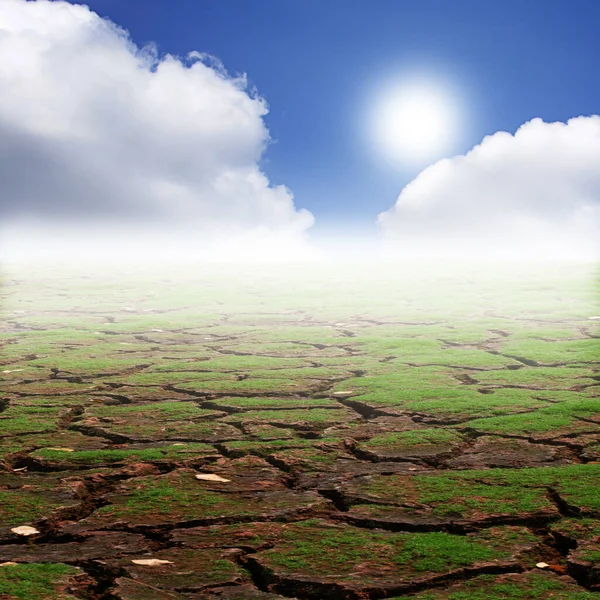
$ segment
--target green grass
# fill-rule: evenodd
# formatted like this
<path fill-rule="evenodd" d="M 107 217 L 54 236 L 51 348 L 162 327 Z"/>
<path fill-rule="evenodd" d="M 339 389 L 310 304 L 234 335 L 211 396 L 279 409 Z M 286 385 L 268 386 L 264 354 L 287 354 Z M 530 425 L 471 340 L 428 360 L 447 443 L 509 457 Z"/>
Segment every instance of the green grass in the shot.
<path fill-rule="evenodd" d="M 250 395 L 263 392 L 286 394 L 308 391 L 319 387 L 320 379 L 303 376 L 303 370 L 298 369 L 291 374 L 292 378 L 286 377 L 279 371 L 275 371 L 271 374 L 263 373 L 262 377 L 250 377 L 239 381 L 227 374 L 216 377 L 205 377 L 203 381 L 185 381 L 176 387 L 186 390 L 206 390 L 223 393 L 246 393 Z M 171 380 L 174 378 L 171 373 Z"/>
<path fill-rule="evenodd" d="M 579 541 L 590 541 L 600 537 L 600 521 L 590 518 L 566 518 L 554 523 L 551 528 L 551 532 L 556 532 Z"/>
<path fill-rule="evenodd" d="M 233 407 L 243 409 L 284 408 L 288 407 L 301 408 L 306 408 L 330 406 L 330 407 L 339 408 L 339 403 L 334 400 L 323 398 L 276 398 L 266 397 L 264 398 L 222 398 L 214 403 L 221 406 Z"/>
<path fill-rule="evenodd" d="M 429 507 L 434 516 L 449 518 L 467 518 L 479 515 L 506 515 L 511 516 L 527 513 L 535 513 L 544 509 L 549 509 L 553 506 L 547 497 L 545 489 L 535 488 L 524 488 L 520 486 L 479 482 L 470 477 L 464 479 L 459 472 L 446 475 L 416 476 L 410 478 L 376 477 L 368 484 L 360 488 L 358 494 L 376 498 L 383 502 L 415 502 Z"/>
<path fill-rule="evenodd" d="M 550 574 L 530 572 L 520 575 L 511 574 L 507 576 L 485 575 L 478 576 L 467 582 L 461 583 L 444 590 L 430 590 L 411 597 L 415 600 L 488 600 L 492 599 L 513 600 L 545 600 L 549 598 L 556 600 L 600 600 L 600 594 L 585 590 L 574 584 L 563 581 Z M 398 597 L 390 600 L 400 600 Z"/>
<path fill-rule="evenodd" d="M 596 564 L 600 563 L 600 549 L 583 549 L 578 552 L 578 559 L 589 562 L 589 563 Z"/>
<path fill-rule="evenodd" d="M 200 506 L 204 508 L 211 508 L 218 504 L 223 498 L 219 495 L 206 490 L 200 493 L 178 488 L 163 482 L 159 482 L 150 486 L 146 486 L 142 489 L 135 492 L 131 498 L 126 502 L 126 511 L 130 513 L 139 513 L 137 512 L 150 513 L 156 512 L 163 513 L 168 513 L 172 508 L 176 507 L 177 512 L 188 511 L 193 507 Z"/>
<path fill-rule="evenodd" d="M 43 433 L 53 431 L 57 429 L 59 416 L 61 411 L 59 407 L 53 408 L 45 408 L 21 406 L 11 404 L 5 411 L 0 413 L 0 438 L 4 437 L 20 435 L 26 433 Z"/>
<path fill-rule="evenodd" d="M 145 476 L 126 481 L 113 493 L 106 497 L 111 504 L 102 507 L 93 513 L 89 520 L 102 526 L 123 520 L 129 520 L 135 523 L 170 523 L 182 521 L 220 517 L 260 515 L 266 512 L 300 506 L 307 502 L 314 502 L 314 498 L 300 497 L 296 499 L 286 495 L 260 497 L 230 493 L 231 489 L 224 488 L 224 492 L 217 492 L 207 489 L 207 483 L 196 480 L 193 471 L 183 470 L 160 476 Z"/>
<path fill-rule="evenodd" d="M 0 595 L 4 594 L 9 599 L 15 598 L 21 600 L 66 600 L 74 597 L 59 591 L 61 583 L 67 580 L 69 576 L 77 575 L 78 569 L 62 564 L 20 564 L 0 567 Z"/>
<path fill-rule="evenodd" d="M 231 509 L 230 503 L 227 503 L 227 510 L 224 505 L 226 499 L 220 494 L 203 489 L 198 484 L 183 482 L 181 486 L 168 481 L 153 478 L 141 480 L 138 486 L 131 490 L 128 496 L 122 504 L 102 507 L 97 512 L 98 516 L 110 515 L 115 518 L 134 517 L 138 515 L 144 515 L 179 518 L 192 518 L 200 514 L 217 514 L 222 510 L 226 512 Z"/>
<path fill-rule="evenodd" d="M 536 368 L 526 368 L 510 371 L 490 371 L 476 374 L 476 378 L 481 384 L 502 385 L 514 385 L 531 386 L 543 389 L 566 388 L 576 385 L 593 384 L 594 380 L 589 377 L 595 374 L 592 368 L 570 367 L 538 367 Z"/>
<path fill-rule="evenodd" d="M 272 410 L 250 411 L 234 414 L 224 420 L 233 422 L 248 421 L 259 421 L 289 423 L 308 423 L 318 425 L 322 425 L 340 423 L 351 420 L 357 420 L 359 417 L 353 413 L 344 409 L 301 409 L 297 410 Z"/>
<path fill-rule="evenodd" d="M 42 448 L 31 453 L 32 457 L 52 462 L 93 465 L 98 464 L 108 464 L 135 461 L 154 462 L 192 459 L 203 454 L 215 454 L 214 448 L 206 444 L 196 443 L 181 445 L 174 445 L 143 449 L 107 449 L 80 451 L 68 451 L 56 449 Z"/>
<path fill-rule="evenodd" d="M 149 404 L 112 406 L 98 406 L 90 409 L 89 413 L 100 417 L 121 417 L 136 416 L 151 417 L 163 420 L 177 420 L 189 418 L 199 418 L 213 413 L 215 411 L 206 411 L 199 408 L 197 403 L 193 402 L 185 402 L 168 401 Z"/>
<path fill-rule="evenodd" d="M 308 471 L 315 471 L 326 470 L 336 464 L 338 459 L 338 454 L 335 452 L 326 452 L 316 449 L 290 449 L 279 451 L 273 454 L 273 458 L 288 464 L 293 470 L 300 469 Z"/>
<path fill-rule="evenodd" d="M 369 531 L 351 527 L 335 528 L 320 526 L 319 521 L 306 521 L 289 528 L 284 534 L 283 542 L 280 546 L 262 553 L 269 563 L 288 572 L 301 572 L 320 577 L 330 575 L 355 579 L 360 565 L 360 583 L 364 585 L 370 582 L 369 572 L 365 567 L 370 564 L 375 572 L 383 567 L 392 572 L 441 573 L 495 559 L 509 558 L 516 545 L 532 543 L 536 538 L 522 529 L 501 528 L 474 536 L 459 536 L 441 532 L 423 533 L 399 533 L 395 534 Z"/>
<path fill-rule="evenodd" d="M 600 354 L 600 339 L 562 340 L 551 341 L 535 340 L 518 340 L 506 342 L 502 347 L 502 352 L 506 354 L 522 356 L 543 364 L 562 363 L 572 364 L 597 361 Z"/>
<path fill-rule="evenodd" d="M 309 449 L 321 443 L 341 444 L 342 438 L 325 438 L 313 439 L 291 438 L 260 441 L 249 441 L 243 440 L 226 442 L 222 445 L 229 451 L 236 455 L 254 454 L 260 456 L 267 456 L 274 452 L 278 452 L 284 449 L 303 448 Z"/>
<path fill-rule="evenodd" d="M 588 417 L 600 413 L 600 402 L 592 397 L 579 400 L 566 401 L 556 404 L 528 413 L 473 420 L 465 424 L 465 426 L 487 433 L 500 433 L 521 435 L 534 434 L 542 434 L 555 432 L 559 433 L 563 428 L 573 432 L 594 430 L 594 424 L 576 420 L 578 416 Z"/>
<path fill-rule="evenodd" d="M 384 388 L 375 392 L 358 396 L 353 399 L 365 404 L 378 408 L 392 407 L 408 411 L 427 414 L 434 416 L 445 416 L 457 418 L 470 417 L 484 417 L 498 415 L 537 408 L 547 407 L 548 403 L 535 397 L 535 393 L 528 390 L 512 389 L 499 389 L 487 394 L 482 394 L 472 386 L 460 386 L 456 380 L 448 386 L 428 387 L 427 379 L 423 379 L 423 388 L 417 389 L 403 388 L 400 380 L 394 387 Z M 349 389 L 353 389 L 350 384 Z"/>
<path fill-rule="evenodd" d="M 33 366 L 45 367 L 48 371 L 51 368 L 57 368 L 63 371 L 67 371 L 79 375 L 117 373 L 134 367 L 141 364 L 148 364 L 148 361 L 136 358 L 127 358 L 122 356 L 118 356 L 118 361 L 113 349 L 113 354 L 101 344 L 94 344 L 93 348 L 87 348 L 83 351 L 67 351 L 60 354 L 54 353 L 45 358 L 32 361 L 29 364 Z M 103 356 L 90 356 L 90 353 L 99 354 L 107 353 Z"/>
<path fill-rule="evenodd" d="M 471 539 L 440 532 L 433 532 L 425 534 L 407 536 L 395 560 L 398 565 L 410 564 L 417 571 L 439 572 L 453 568 L 461 567 L 484 561 L 489 561 L 495 554 L 495 550 L 475 543 Z"/>
<path fill-rule="evenodd" d="M 53 507 L 43 497 L 30 493 L 19 490 L 4 491 L 0 489 L 0 523 L 11 526 L 18 525 L 35 521 L 47 515 Z"/>
<path fill-rule="evenodd" d="M 413 430 L 398 432 L 391 432 L 378 435 L 375 436 L 360 446 L 368 449 L 373 448 L 384 448 L 387 450 L 395 450 L 410 449 L 416 446 L 427 446 L 450 445 L 456 444 L 462 442 L 462 437 L 455 432 L 447 429 L 436 428 L 436 429 Z"/>
<path fill-rule="evenodd" d="M 196 421 L 179 421 L 171 420 L 165 421 L 149 418 L 143 419 L 132 419 L 126 423 L 110 424 L 102 425 L 108 431 L 126 436 L 133 440 L 149 441 L 174 440 L 211 441 L 214 437 L 228 439 L 239 437 L 240 433 L 237 429 L 221 422 L 216 423 L 212 420 Z"/>
<path fill-rule="evenodd" d="M 547 496 L 547 487 L 553 487 L 570 503 L 586 511 L 600 511 L 600 488 L 596 485 L 600 474 L 600 464 L 578 464 L 555 467 L 458 471 L 408 476 L 374 476 L 365 482 L 350 487 L 349 493 L 353 496 L 374 498 L 380 504 L 396 504 L 409 501 L 429 506 L 436 515 L 448 517 L 467 517 L 474 514 L 494 514 L 515 515 L 523 513 L 532 513 L 554 507 Z"/>
<path fill-rule="evenodd" d="M 155 371 L 183 371 L 195 369 L 209 371 L 242 372 L 268 369 L 271 370 L 281 370 L 308 367 L 310 363 L 304 360 L 259 356 L 240 356 L 234 355 L 211 357 L 209 355 L 207 360 L 202 360 L 198 361 L 197 356 L 194 362 L 185 362 L 171 361 L 156 366 Z"/>

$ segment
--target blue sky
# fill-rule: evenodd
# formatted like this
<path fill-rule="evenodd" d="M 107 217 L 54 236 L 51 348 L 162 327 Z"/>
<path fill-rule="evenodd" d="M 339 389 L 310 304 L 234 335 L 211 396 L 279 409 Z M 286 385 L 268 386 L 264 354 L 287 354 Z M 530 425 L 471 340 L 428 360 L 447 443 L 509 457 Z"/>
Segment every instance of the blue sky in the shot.
<path fill-rule="evenodd" d="M 556 121 L 600 111 L 600 80 L 596 77 L 600 45 L 597 25 L 600 20 L 600 3 L 595 0 L 561 1 L 505 0 L 501 2 L 466 0 L 265 0 L 254 2 L 246 0 L 91 0 L 89 7 L 129 30 L 135 43 L 157 42 L 160 51 L 184 55 L 193 49 L 218 56 L 230 72 L 244 72 L 271 106 L 266 122 L 275 141 L 264 157 L 263 167 L 274 183 L 283 183 L 292 189 L 298 205 L 312 210 L 321 226 L 343 214 L 348 222 L 372 223 L 373 215 L 391 206 L 402 187 L 415 176 L 418 169 L 386 166 L 375 161 L 361 135 L 360 125 L 372 92 L 381 81 L 416 69 L 441 73 L 462 90 L 470 122 L 455 146 L 455 152 L 465 152 L 486 135 L 501 130 L 512 131 L 534 116 Z"/>
<path fill-rule="evenodd" d="M 44 231 L 52 238 L 62 226 L 88 239 L 92 229 L 100 242 L 119 228 L 127 245 L 133 231 L 154 243 L 156 232 L 173 237 L 168 245 L 201 242 L 243 253 L 249 248 L 286 247 L 299 256 L 318 247 L 395 244 L 395 254 L 479 255 L 496 247 L 495 254 L 600 257 L 600 83 L 597 76 L 599 0 L 253 0 L 91 0 L 91 7 L 67 0 L 0 0 L 0 223 L 3 229 Z M 205 56 L 218 57 L 231 76 L 227 76 Z M 138 51 L 152 43 L 158 54 Z"/>

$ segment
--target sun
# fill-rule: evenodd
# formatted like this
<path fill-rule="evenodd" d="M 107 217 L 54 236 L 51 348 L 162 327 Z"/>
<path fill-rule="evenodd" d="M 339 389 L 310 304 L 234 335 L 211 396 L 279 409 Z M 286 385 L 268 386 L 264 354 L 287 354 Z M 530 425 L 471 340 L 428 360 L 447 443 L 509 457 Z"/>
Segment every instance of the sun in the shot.
<path fill-rule="evenodd" d="M 456 134 L 458 115 L 455 101 L 451 93 L 441 87 L 430 84 L 416 83 L 394 86 L 385 90 L 374 104 L 371 122 L 371 130 L 375 145 L 388 161 L 397 164 L 423 163 L 441 157 L 452 145 Z"/>

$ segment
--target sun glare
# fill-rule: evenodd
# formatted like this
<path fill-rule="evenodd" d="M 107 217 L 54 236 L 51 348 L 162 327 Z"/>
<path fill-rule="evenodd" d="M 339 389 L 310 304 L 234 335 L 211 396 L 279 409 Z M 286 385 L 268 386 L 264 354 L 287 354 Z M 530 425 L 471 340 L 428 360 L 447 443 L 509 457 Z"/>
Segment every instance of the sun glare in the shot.
<path fill-rule="evenodd" d="M 435 85 L 418 83 L 407 85 L 397 85 L 382 92 L 379 98 L 374 104 L 371 126 L 374 141 L 380 153 L 389 161 L 395 164 L 421 163 L 439 158 L 450 148 L 455 137 L 458 123 L 458 111 L 451 93 Z"/>

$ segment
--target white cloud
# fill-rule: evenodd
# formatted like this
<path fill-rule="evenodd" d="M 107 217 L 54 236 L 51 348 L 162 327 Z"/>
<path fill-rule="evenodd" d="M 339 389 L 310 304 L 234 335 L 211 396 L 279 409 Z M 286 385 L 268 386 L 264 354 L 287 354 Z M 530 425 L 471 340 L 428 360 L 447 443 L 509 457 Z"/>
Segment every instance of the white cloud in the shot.
<path fill-rule="evenodd" d="M 213 236 L 261 231 L 269 235 L 300 237 L 314 220 L 309 212 L 295 208 L 290 190 L 282 186 L 272 186 L 257 164 L 270 138 L 263 119 L 268 110 L 264 100 L 249 91 L 245 77 L 230 78 L 216 61 L 194 52 L 183 60 L 169 55 L 159 57 L 153 48 L 136 48 L 125 31 L 81 5 L 46 1 L 0 0 L 0 214 L 5 222 L 25 219 L 103 221 L 108 217 L 137 225 L 149 221 L 186 226 L 191 231 Z"/>
<path fill-rule="evenodd" d="M 394 207 L 379 215 L 379 223 L 387 239 L 398 243 L 404 250 L 424 253 L 469 254 L 473 253 L 530 256 L 536 255 L 573 256 L 598 256 L 600 244 L 600 116 L 574 118 L 566 122 L 547 123 L 538 118 L 525 123 L 514 135 L 501 131 L 487 137 L 467 154 L 440 161 L 426 169 L 402 190 Z"/>

